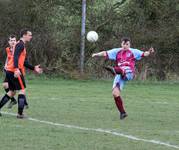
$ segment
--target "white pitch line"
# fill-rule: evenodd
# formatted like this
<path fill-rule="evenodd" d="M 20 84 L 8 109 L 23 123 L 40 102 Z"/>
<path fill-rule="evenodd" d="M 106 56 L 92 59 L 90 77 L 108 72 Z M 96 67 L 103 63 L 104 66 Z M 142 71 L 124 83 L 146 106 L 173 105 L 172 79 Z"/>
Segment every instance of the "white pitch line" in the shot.
<path fill-rule="evenodd" d="M 26 119 L 28 120 L 41 123 L 54 126 L 58 126 L 66 128 L 77 129 L 79 130 L 90 131 L 104 133 L 105 133 L 117 136 L 126 138 L 132 140 L 138 141 L 142 141 L 147 143 L 158 144 L 156 145 L 161 145 L 172 148 L 179 149 L 179 145 L 173 145 L 167 142 L 165 142 L 154 140 L 150 140 L 136 137 L 132 135 L 129 135 L 117 132 L 110 130 L 98 128 L 97 129 L 93 128 L 79 127 L 81 126 L 72 125 L 57 123 L 52 122 L 48 121 L 41 120 L 29 117 L 29 118 Z M 16 116 L 16 114 L 7 112 L 2 112 L 2 114 L 10 115 L 12 116 Z"/>
<path fill-rule="evenodd" d="M 149 102 L 152 104 L 161 104 L 166 105 L 170 103 L 166 102 Z M 172 102 L 172 104 L 173 104 L 173 103 Z"/>

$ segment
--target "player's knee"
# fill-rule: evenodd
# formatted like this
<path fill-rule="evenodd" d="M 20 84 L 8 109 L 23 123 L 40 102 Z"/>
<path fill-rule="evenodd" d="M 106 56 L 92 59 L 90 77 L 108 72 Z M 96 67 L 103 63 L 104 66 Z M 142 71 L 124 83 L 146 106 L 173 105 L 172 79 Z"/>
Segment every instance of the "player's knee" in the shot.
<path fill-rule="evenodd" d="M 7 89 L 8 87 L 8 83 L 3 83 L 2 85 L 4 89 Z"/>
<path fill-rule="evenodd" d="M 120 96 L 120 92 L 119 89 L 114 88 L 112 92 L 113 97 L 117 97 Z"/>
<path fill-rule="evenodd" d="M 20 90 L 19 93 L 20 94 L 25 95 L 26 94 L 25 89 L 24 90 Z"/>
<path fill-rule="evenodd" d="M 120 95 L 118 93 L 114 92 L 112 92 L 113 97 L 118 97 Z"/>
<path fill-rule="evenodd" d="M 14 96 L 14 92 L 12 91 L 10 91 L 6 94 L 10 97 L 13 97 Z"/>
<path fill-rule="evenodd" d="M 14 90 L 12 93 L 12 97 L 14 97 L 16 93 Z"/>

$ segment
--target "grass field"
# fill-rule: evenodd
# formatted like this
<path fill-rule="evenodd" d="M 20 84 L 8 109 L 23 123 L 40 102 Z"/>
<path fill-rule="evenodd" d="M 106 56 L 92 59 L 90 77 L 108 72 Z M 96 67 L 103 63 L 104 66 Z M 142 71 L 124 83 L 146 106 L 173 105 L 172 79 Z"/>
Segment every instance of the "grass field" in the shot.
<path fill-rule="evenodd" d="M 111 81 L 84 81 L 55 79 L 34 79 L 32 80 L 28 80 L 28 88 L 27 90 L 30 107 L 26 112 L 28 116 L 37 119 L 61 124 L 72 125 L 87 128 L 110 130 L 127 135 L 131 135 L 143 139 L 160 141 L 165 143 L 169 143 L 179 147 L 179 84 L 161 83 L 138 83 L 132 82 L 127 85 L 122 93 L 129 116 L 123 121 L 119 120 L 119 116 L 111 95 Z M 4 114 L 0 119 L 0 150 L 165 150 L 178 149 L 163 145 L 150 143 L 150 142 L 132 140 L 126 137 L 109 134 L 101 132 L 89 131 L 74 128 L 70 128 L 31 120 L 17 120 L 15 116 Z M 8 110 L 6 107 L 1 111 L 6 112 L 16 113 L 16 106 L 12 110 Z M 5 91 L 1 90 L 2 96 Z"/>

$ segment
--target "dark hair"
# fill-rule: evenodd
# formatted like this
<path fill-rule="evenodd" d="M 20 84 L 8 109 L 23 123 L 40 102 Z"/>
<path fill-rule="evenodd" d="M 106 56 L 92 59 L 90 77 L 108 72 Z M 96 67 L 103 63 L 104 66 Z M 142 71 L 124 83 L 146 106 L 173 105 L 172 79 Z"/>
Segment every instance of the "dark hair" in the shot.
<path fill-rule="evenodd" d="M 20 37 L 23 37 L 23 35 L 26 35 L 28 31 L 31 31 L 27 29 L 22 29 L 20 32 Z"/>
<path fill-rule="evenodd" d="M 16 38 L 16 36 L 14 35 L 10 35 L 8 38 L 8 42 L 10 39 L 11 38 Z"/>
<path fill-rule="evenodd" d="M 130 38 L 126 37 L 124 37 L 121 39 L 122 40 L 120 41 L 125 43 L 129 41 L 130 42 L 131 41 Z"/>

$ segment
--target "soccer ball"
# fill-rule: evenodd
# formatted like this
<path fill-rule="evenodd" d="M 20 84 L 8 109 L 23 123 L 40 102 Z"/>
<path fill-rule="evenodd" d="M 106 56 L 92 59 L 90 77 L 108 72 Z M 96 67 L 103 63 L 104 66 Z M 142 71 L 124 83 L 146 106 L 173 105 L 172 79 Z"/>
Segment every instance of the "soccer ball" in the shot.
<path fill-rule="evenodd" d="M 98 34 L 94 31 L 90 31 L 87 33 L 87 37 L 86 37 L 89 42 L 96 42 L 98 39 Z"/>

